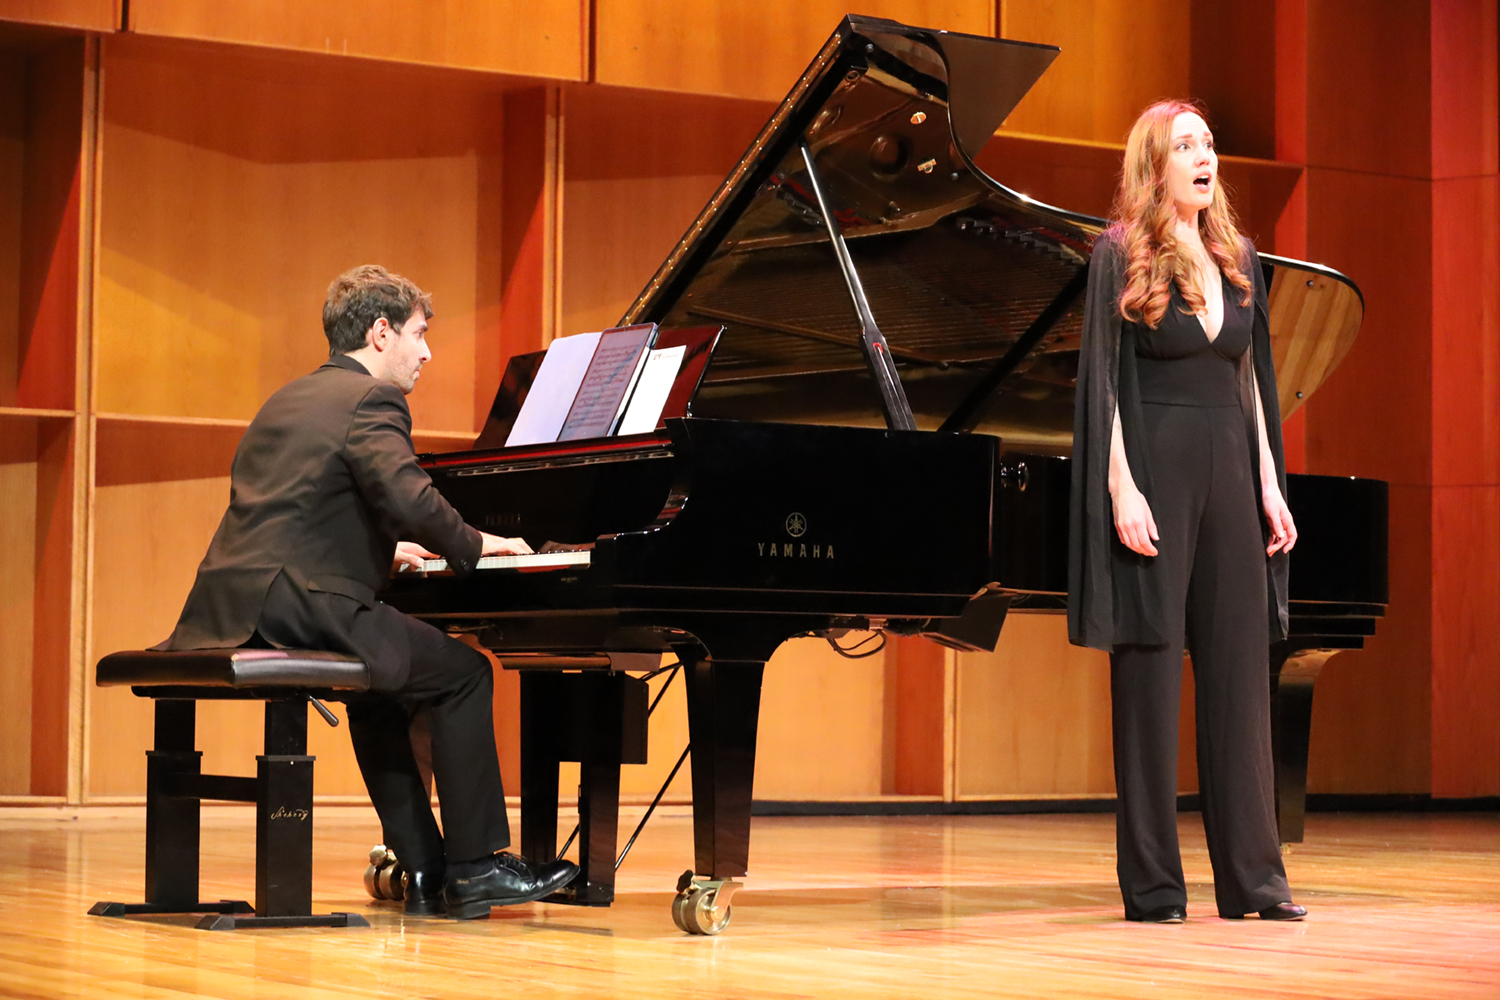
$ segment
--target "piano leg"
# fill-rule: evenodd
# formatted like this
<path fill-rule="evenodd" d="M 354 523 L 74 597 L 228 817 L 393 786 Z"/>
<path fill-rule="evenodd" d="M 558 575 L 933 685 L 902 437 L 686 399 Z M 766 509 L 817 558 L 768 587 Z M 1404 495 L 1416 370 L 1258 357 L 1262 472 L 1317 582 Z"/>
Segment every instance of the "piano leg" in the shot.
<path fill-rule="evenodd" d="M 556 859 L 560 760 L 580 762 L 578 795 L 580 875 L 551 901 L 607 907 L 614 896 L 621 763 L 646 763 L 648 698 L 646 682 L 617 673 L 593 672 L 570 674 L 547 670 L 532 670 L 521 675 L 522 855 L 535 864 Z M 567 714 L 559 719 L 558 706 L 567 706 Z"/>
<path fill-rule="evenodd" d="M 1273 647 L 1270 668 L 1272 740 L 1275 775 L 1275 797 L 1278 829 L 1282 845 L 1303 841 L 1312 702 L 1314 684 L 1326 660 L 1342 650 L 1319 649 L 1288 652 Z"/>
<path fill-rule="evenodd" d="M 714 880 L 734 879 L 746 875 L 747 867 L 759 703 L 764 663 L 702 660 L 684 664 L 690 735 L 696 874 Z"/>
<path fill-rule="evenodd" d="M 580 830 L 579 845 L 580 873 L 567 891 L 576 904 L 606 906 L 613 902 L 615 884 L 620 776 L 620 764 L 585 762 L 581 764 L 578 806 Z"/>

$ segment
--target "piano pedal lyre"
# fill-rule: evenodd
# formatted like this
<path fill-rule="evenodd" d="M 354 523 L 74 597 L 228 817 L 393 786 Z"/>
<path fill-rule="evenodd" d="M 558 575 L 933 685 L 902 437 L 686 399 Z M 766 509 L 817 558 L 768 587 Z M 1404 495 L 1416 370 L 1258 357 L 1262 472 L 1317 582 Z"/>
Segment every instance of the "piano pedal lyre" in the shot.
<path fill-rule="evenodd" d="M 701 935 L 717 935 L 728 926 L 731 918 L 731 898 L 743 886 L 742 882 L 731 880 L 698 879 L 689 869 L 678 880 L 678 892 L 672 903 L 673 922 L 686 933 Z"/>

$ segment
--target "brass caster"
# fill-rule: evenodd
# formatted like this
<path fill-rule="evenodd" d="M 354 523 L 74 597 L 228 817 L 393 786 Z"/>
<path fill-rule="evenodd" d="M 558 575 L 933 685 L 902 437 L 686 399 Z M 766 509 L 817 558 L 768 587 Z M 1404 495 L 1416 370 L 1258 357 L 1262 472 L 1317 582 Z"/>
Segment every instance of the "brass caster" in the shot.
<path fill-rule="evenodd" d="M 678 893 L 671 904 L 674 923 L 685 933 L 710 936 L 720 934 L 728 925 L 732 915 L 731 898 L 744 884 L 730 880 L 697 880 L 689 870 L 678 882 Z"/>
<path fill-rule="evenodd" d="M 394 852 L 381 845 L 377 845 L 370 850 L 369 858 L 370 862 L 364 874 L 364 885 L 372 899 L 401 901 L 404 897 L 405 885 L 405 872 Z"/>

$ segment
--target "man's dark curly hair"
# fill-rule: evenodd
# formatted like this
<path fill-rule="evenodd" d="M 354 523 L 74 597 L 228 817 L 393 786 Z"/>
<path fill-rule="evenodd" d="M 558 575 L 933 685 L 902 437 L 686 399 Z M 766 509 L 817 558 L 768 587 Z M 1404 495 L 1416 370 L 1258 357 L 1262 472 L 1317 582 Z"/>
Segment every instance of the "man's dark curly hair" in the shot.
<path fill-rule="evenodd" d="M 366 346 L 368 330 L 382 315 L 394 327 L 401 328 L 419 306 L 429 320 L 433 314 L 430 296 L 405 277 L 392 273 L 377 265 L 362 265 L 342 274 L 330 284 L 323 311 L 323 325 L 330 348 L 330 356 L 353 352 Z"/>

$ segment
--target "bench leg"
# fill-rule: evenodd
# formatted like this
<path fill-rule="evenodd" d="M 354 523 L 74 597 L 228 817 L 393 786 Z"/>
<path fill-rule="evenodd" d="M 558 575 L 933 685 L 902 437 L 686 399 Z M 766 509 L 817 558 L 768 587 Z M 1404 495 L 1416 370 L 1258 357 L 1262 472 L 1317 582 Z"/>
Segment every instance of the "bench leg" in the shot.
<path fill-rule="evenodd" d="M 311 914 L 313 773 L 313 757 L 306 755 L 307 704 L 303 701 L 268 701 L 265 706 L 265 753 L 257 757 L 256 878 L 256 915 L 262 917 L 306 916 Z"/>
<path fill-rule="evenodd" d="M 307 700 L 300 698 L 265 702 L 265 753 L 257 757 L 256 890 L 255 916 L 213 915 L 204 917 L 196 926 L 209 930 L 320 926 L 370 926 L 361 915 L 343 912 L 320 915 L 311 914 L 313 779 L 313 757 L 306 754 Z"/>
<path fill-rule="evenodd" d="M 96 903 L 89 911 L 91 915 L 114 916 L 144 914 L 215 913 L 219 914 L 252 913 L 252 908 L 243 900 L 200 901 L 199 896 L 200 800 L 173 794 L 169 790 L 180 775 L 200 775 L 202 753 L 195 749 L 195 701 L 160 698 L 154 702 L 155 728 L 153 750 L 147 752 L 147 805 L 145 883 L 145 902 L 136 904 L 107 901 Z"/>

